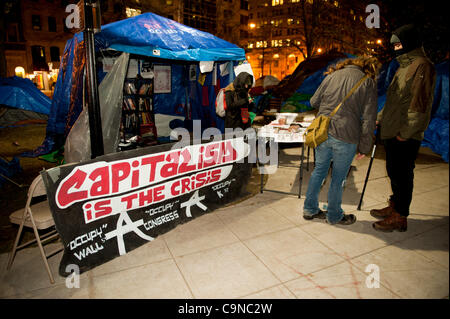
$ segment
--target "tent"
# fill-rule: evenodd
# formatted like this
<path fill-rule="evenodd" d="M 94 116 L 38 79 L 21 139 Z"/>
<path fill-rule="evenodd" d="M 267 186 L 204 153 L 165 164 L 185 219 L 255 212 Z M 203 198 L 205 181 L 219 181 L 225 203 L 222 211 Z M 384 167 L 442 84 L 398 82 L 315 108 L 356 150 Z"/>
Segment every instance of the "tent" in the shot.
<path fill-rule="evenodd" d="M 20 122 L 27 121 L 42 120 L 47 121 L 49 112 L 50 112 L 51 100 L 44 94 L 28 79 L 13 76 L 8 78 L 0 78 L 0 126 L 8 126 Z"/>
<path fill-rule="evenodd" d="M 206 32 L 197 30 L 152 13 L 145 13 L 138 16 L 104 25 L 100 32 L 95 35 L 96 58 L 104 63 L 111 53 L 117 62 L 122 59 L 122 63 L 127 63 L 126 70 L 115 64 L 118 77 L 109 76 L 108 80 L 120 84 L 124 77 L 123 72 L 129 72 L 134 57 L 148 57 L 156 64 L 171 65 L 171 93 L 154 94 L 153 109 L 155 113 L 163 116 L 179 116 L 189 121 L 201 119 L 202 127 L 216 127 L 223 131 L 223 120 L 216 116 L 214 104 L 215 97 L 219 89 L 229 84 L 234 78 L 234 68 L 245 60 L 245 51 L 235 45 Z M 79 33 L 67 42 L 62 59 L 49 116 L 45 142 L 29 156 L 35 156 L 47 153 L 62 146 L 83 110 L 83 75 L 85 66 L 83 34 Z M 103 68 L 98 63 L 99 94 L 102 95 L 101 86 L 111 72 L 105 73 Z M 129 60 L 118 58 L 121 53 L 129 54 Z M 110 84 L 104 84 L 109 90 L 113 90 Z M 115 126 L 104 122 L 102 115 L 102 123 L 108 126 Z M 213 69 L 205 71 L 204 67 Z M 101 109 L 103 103 L 100 97 Z"/>
<path fill-rule="evenodd" d="M 352 57 L 352 55 L 335 51 L 331 51 L 326 53 L 306 59 L 299 64 L 292 74 L 287 76 L 275 86 L 271 88 L 267 94 L 256 96 L 255 101 L 260 111 L 274 106 L 282 112 L 296 113 L 308 111 L 312 109 L 310 105 L 309 100 L 325 77 L 324 73 L 329 66 L 342 59 Z M 253 87 L 253 92 L 261 93 L 263 90 L 256 91 Z"/>

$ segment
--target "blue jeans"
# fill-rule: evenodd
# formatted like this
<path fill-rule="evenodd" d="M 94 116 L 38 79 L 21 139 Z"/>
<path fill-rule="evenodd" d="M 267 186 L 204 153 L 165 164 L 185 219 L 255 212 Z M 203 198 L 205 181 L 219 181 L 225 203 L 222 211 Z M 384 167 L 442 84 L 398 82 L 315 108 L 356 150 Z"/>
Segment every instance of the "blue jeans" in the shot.
<path fill-rule="evenodd" d="M 322 184 L 328 173 L 331 161 L 333 162 L 331 181 L 328 193 L 328 206 L 327 221 L 331 224 L 337 224 L 343 217 L 343 211 L 341 207 L 343 189 L 343 185 L 356 152 L 357 145 L 341 141 L 329 135 L 327 140 L 318 146 L 315 151 L 316 163 L 314 170 L 310 178 L 306 195 L 306 199 L 304 203 L 303 214 L 309 216 L 316 215 L 319 211 L 319 206 L 318 199 Z"/>

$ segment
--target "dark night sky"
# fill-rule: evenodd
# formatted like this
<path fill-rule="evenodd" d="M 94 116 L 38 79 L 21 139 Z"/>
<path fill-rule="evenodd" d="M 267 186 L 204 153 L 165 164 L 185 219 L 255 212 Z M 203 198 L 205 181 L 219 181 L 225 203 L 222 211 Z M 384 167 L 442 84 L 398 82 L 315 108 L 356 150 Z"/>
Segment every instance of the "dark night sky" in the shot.
<path fill-rule="evenodd" d="M 436 63 L 442 61 L 448 54 L 449 49 L 450 37 L 448 22 L 449 18 L 448 0 L 438 1 L 440 0 L 385 0 L 381 0 L 371 2 L 379 4 L 380 10 L 381 20 L 388 22 L 388 28 L 384 30 L 386 40 L 388 40 L 392 31 L 405 24 L 414 23 L 422 32 L 421 36 L 426 50 L 430 58 Z"/>

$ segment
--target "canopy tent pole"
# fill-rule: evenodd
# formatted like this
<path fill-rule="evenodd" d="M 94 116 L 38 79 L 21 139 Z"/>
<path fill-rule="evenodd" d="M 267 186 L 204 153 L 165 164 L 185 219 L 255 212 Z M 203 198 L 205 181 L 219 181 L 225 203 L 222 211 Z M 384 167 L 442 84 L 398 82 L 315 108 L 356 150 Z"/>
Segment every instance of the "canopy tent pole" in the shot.
<path fill-rule="evenodd" d="M 87 84 L 88 92 L 87 96 L 88 98 L 88 104 L 89 122 L 91 145 L 91 159 L 95 158 L 104 154 L 104 148 L 102 130 L 102 123 L 101 119 L 99 97 L 96 69 L 95 54 L 94 31 L 94 24 L 93 7 L 95 6 L 97 11 L 99 8 L 99 3 L 94 0 L 84 0 L 85 28 L 83 32 L 86 49 L 86 65 L 88 86 Z"/>

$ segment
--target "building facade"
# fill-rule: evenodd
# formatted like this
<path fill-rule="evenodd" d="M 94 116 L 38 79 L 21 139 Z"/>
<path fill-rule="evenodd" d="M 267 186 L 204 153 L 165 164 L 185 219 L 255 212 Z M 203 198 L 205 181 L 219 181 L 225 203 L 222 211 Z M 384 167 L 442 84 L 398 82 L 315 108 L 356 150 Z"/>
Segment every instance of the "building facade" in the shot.
<path fill-rule="evenodd" d="M 367 28 L 365 24 L 366 14 L 364 1 L 348 0 L 250 0 L 249 13 L 249 34 L 248 43 L 246 47 L 247 59 L 251 64 L 256 78 L 269 74 L 281 79 L 293 72 L 300 62 L 309 56 L 321 54 L 333 49 L 352 54 L 358 55 L 371 54 L 376 36 L 373 31 Z"/>
<path fill-rule="evenodd" d="M 71 1 L 57 0 L 5 0 L 9 8 L 6 17 L 8 21 L 6 25 L 5 42 L 6 76 L 11 76 L 16 75 L 30 78 L 40 90 L 51 91 L 52 85 L 56 80 L 57 73 L 59 69 L 60 58 L 64 50 L 67 40 L 73 36 L 73 31 L 66 28 L 65 20 L 68 14 L 64 10 Z"/>

